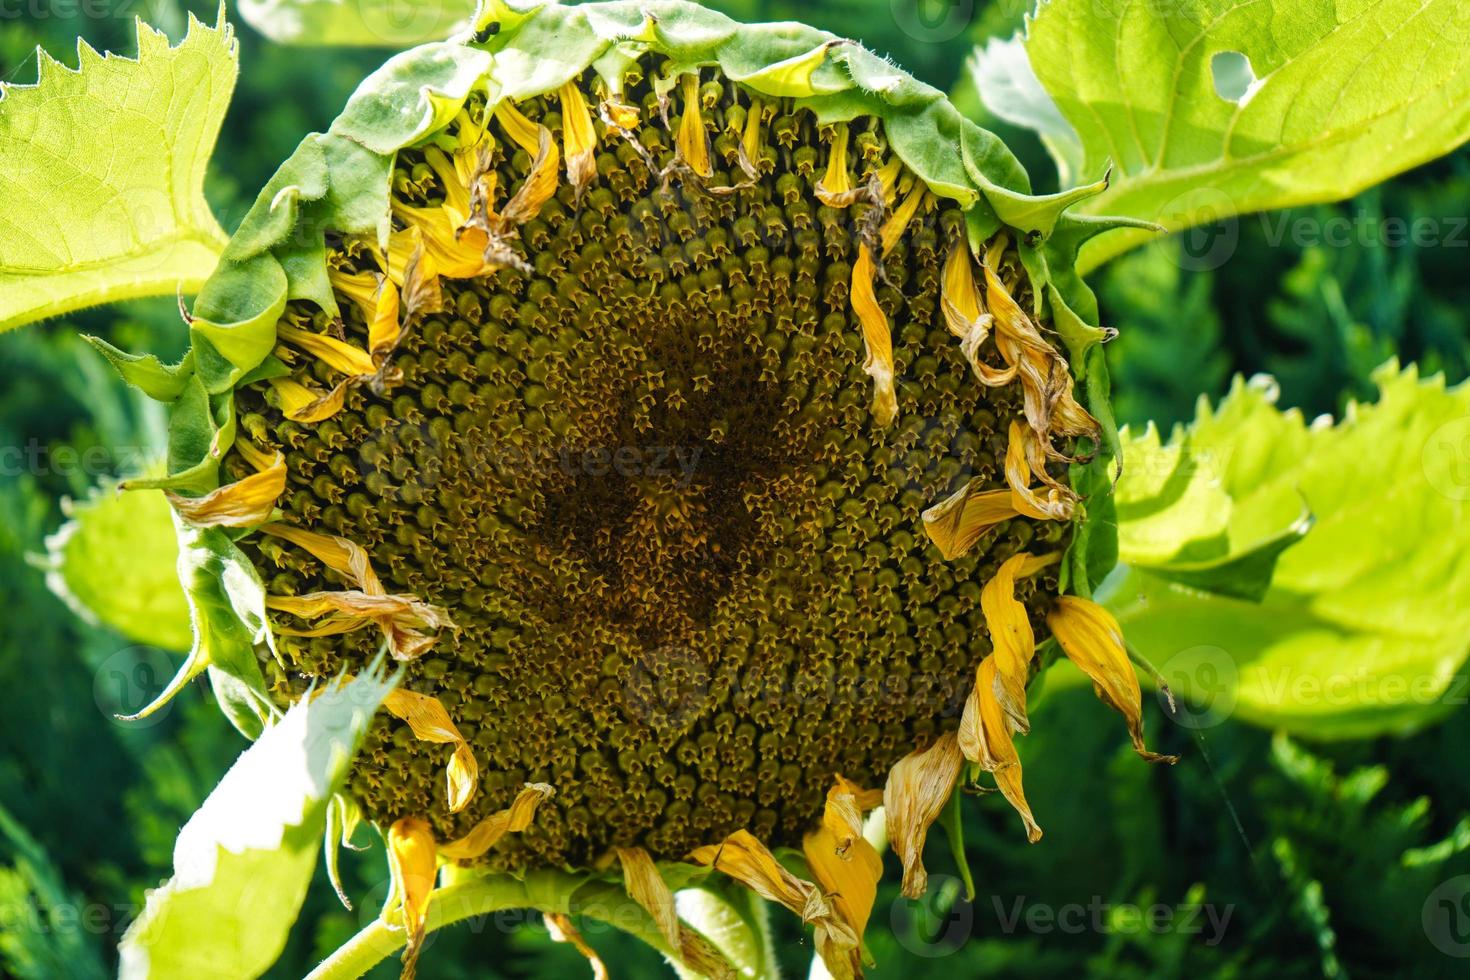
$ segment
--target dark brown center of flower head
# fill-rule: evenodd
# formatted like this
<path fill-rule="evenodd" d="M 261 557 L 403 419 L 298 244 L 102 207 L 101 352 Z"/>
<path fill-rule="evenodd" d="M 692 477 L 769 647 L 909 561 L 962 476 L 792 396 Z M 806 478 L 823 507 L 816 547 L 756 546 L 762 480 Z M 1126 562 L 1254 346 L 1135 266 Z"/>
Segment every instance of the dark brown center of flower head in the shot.
<path fill-rule="evenodd" d="M 444 278 L 437 312 L 411 311 L 383 384 L 352 387 L 340 412 L 316 424 L 287 421 L 267 381 L 239 390 L 241 432 L 288 459 L 282 521 L 361 544 L 388 593 L 412 595 L 447 611 L 456 625 L 406 668 L 405 687 L 440 699 L 478 759 L 481 791 L 464 811 L 448 813 L 443 767 L 453 747 L 416 740 L 405 723 L 385 714 L 376 721 L 347 787 L 374 821 L 423 815 L 441 841 L 458 837 L 533 781 L 555 788 L 530 827 L 484 855 L 494 865 L 587 864 L 616 844 L 675 860 L 742 827 L 773 845 L 792 844 L 817 820 L 835 773 L 877 787 L 896 760 L 952 728 L 988 643 L 979 593 L 1002 560 L 1041 537 L 1058 543 L 1066 525 L 1012 520 L 969 554 L 945 563 L 924 533 L 919 514 L 972 479 L 1003 488 L 1008 423 L 1022 415 L 1020 388 L 978 384 L 940 309 L 941 267 L 966 230 L 957 205 L 929 194 L 892 156 L 876 120 L 822 127 L 810 112 L 708 79 L 697 94 L 710 141 L 708 176 L 679 155 L 675 134 L 689 107 L 678 85 L 664 107 L 646 82 L 622 96 L 640 114 L 628 137 L 599 124 L 595 178 L 579 189 L 567 182 L 504 242 L 516 260 L 475 279 Z M 885 212 L 914 193 L 919 207 L 883 260 L 876 297 L 892 325 L 898 415 L 886 426 L 873 416 L 873 380 L 850 294 L 854 263 Z M 284 667 L 261 660 L 282 701 L 298 697 L 312 679 L 363 669 L 379 651 L 379 632 L 279 638 Z M 276 536 L 253 535 L 241 542 L 274 596 L 342 589 L 343 581 L 305 550 Z M 444 157 L 421 148 L 400 153 L 391 181 L 396 213 L 446 205 Z M 502 206 L 536 163 L 497 120 L 485 139 Z M 344 295 L 340 329 L 311 303 L 293 303 L 286 320 L 366 345 L 370 325 Z M 852 186 L 875 188 L 843 208 L 828 206 L 816 193 L 835 140 L 845 141 Z M 333 238 L 329 263 L 340 274 L 379 272 L 372 242 Z M 559 102 L 551 98 L 521 101 L 518 111 L 563 139 Z M 324 365 L 283 352 L 295 379 L 317 390 L 333 383 Z M 1038 623 L 1039 596 L 1056 590 L 1054 568 L 1017 588 Z M 226 473 L 248 472 L 232 455 Z"/>

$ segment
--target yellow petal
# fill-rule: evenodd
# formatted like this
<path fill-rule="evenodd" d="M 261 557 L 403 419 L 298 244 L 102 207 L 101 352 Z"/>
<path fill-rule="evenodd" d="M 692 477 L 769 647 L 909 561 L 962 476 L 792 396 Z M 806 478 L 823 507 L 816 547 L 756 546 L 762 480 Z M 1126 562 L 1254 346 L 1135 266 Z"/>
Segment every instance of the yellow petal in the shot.
<path fill-rule="evenodd" d="M 536 217 L 543 205 L 555 194 L 558 182 L 557 174 L 559 159 L 559 154 L 549 130 L 538 124 L 536 128 L 537 140 L 531 172 L 503 209 L 498 220 L 501 230 L 511 229 Z"/>
<path fill-rule="evenodd" d="M 590 111 L 582 94 L 570 80 L 562 86 L 560 90 L 567 178 L 579 194 L 598 175 L 595 156 L 597 139 Z"/>
<path fill-rule="evenodd" d="M 434 146 L 429 146 L 424 149 L 425 161 L 434 171 L 439 178 L 444 190 L 446 203 L 459 212 L 468 215 L 470 208 L 469 191 L 456 166 L 442 150 Z"/>
<path fill-rule="evenodd" d="M 713 867 L 738 880 L 769 901 L 775 901 L 799 915 L 805 923 L 813 925 L 817 949 L 829 971 L 837 977 L 851 976 L 852 954 L 859 946 L 858 934 L 836 914 L 829 901 L 815 884 L 797 877 L 782 866 L 761 842 L 743 828 L 731 834 L 721 844 L 704 846 L 690 853 L 690 859 L 696 863 Z"/>
<path fill-rule="evenodd" d="M 272 378 L 269 382 L 279 398 L 282 411 L 289 420 L 311 424 L 323 421 L 335 415 L 343 409 L 347 390 L 355 382 L 356 378 L 350 378 L 338 384 L 326 393 L 305 386 L 289 378 Z"/>
<path fill-rule="evenodd" d="M 823 176 L 815 185 L 815 195 L 826 205 L 837 208 L 847 208 L 856 198 L 852 193 L 853 189 L 848 169 L 847 156 L 849 130 L 847 124 L 841 123 L 835 126 L 827 168 Z"/>
<path fill-rule="evenodd" d="M 166 497 L 184 520 L 197 527 L 249 527 L 268 521 L 285 489 L 288 475 L 284 456 L 277 451 L 271 464 L 265 469 L 197 498 L 188 498 L 166 491 Z"/>
<path fill-rule="evenodd" d="M 877 851 L 862 835 L 861 814 L 865 802 L 875 805 L 881 801 L 881 795 L 865 793 L 839 775 L 835 785 L 828 793 L 822 826 L 804 836 L 803 850 L 814 875 L 824 891 L 831 896 L 837 914 L 858 938 L 859 947 L 848 954 L 853 975 L 859 973 L 861 941 L 876 898 L 877 884 L 882 874 L 882 863 Z"/>
<path fill-rule="evenodd" d="M 586 941 L 575 927 L 570 917 L 561 913 L 547 912 L 544 916 L 550 938 L 556 942 L 571 944 L 589 963 L 595 980 L 607 980 L 609 974 L 606 966 L 597 953 Z"/>
<path fill-rule="evenodd" d="M 699 80 L 697 74 L 687 73 L 680 77 L 684 110 L 676 140 L 683 161 L 700 177 L 709 178 L 713 172 L 710 158 L 708 138 L 701 111 L 699 93 Z"/>
<path fill-rule="evenodd" d="M 1070 520 L 1074 511 L 1074 494 L 1062 487 L 1049 485 L 1042 496 L 1030 487 L 1031 471 L 1028 461 L 1028 444 L 1034 440 L 1034 435 L 1014 419 L 1010 424 L 1008 446 L 1005 464 L 1005 473 L 1010 489 L 1012 506 L 1021 514 L 1035 519 Z"/>
<path fill-rule="evenodd" d="M 399 291 L 392 281 L 384 278 L 382 282 L 372 318 L 369 321 L 369 349 L 372 354 L 378 354 L 396 347 L 400 334 L 399 309 L 400 311 Z"/>
<path fill-rule="evenodd" d="M 625 887 L 629 895 L 650 914 L 672 949 L 680 949 L 681 929 L 673 895 L 647 851 L 640 847 L 624 848 L 618 846 L 615 850 L 623 871 Z"/>
<path fill-rule="evenodd" d="M 400 912 L 408 938 L 403 956 L 403 979 L 410 980 L 414 977 L 417 958 L 423 942 L 429 899 L 434 888 L 437 868 L 435 840 L 427 822 L 418 818 L 402 818 L 390 826 L 388 834 L 387 848 L 396 901 L 394 910 Z"/>
<path fill-rule="evenodd" d="M 874 392 L 871 412 L 877 425 L 885 427 L 892 423 L 897 413 L 891 329 L 887 317 L 877 300 L 874 284 L 876 268 L 870 248 L 866 243 L 860 246 L 859 256 L 853 267 L 851 285 L 851 303 L 862 328 L 866 353 L 863 370 L 873 378 Z"/>
<path fill-rule="evenodd" d="M 495 118 L 505 130 L 507 135 L 533 157 L 538 153 L 539 142 L 538 133 L 539 126 L 528 118 L 510 101 L 506 100 L 498 104 L 494 111 Z"/>
<path fill-rule="evenodd" d="M 987 533 L 1002 522 L 1018 516 L 1011 491 L 1007 489 L 982 490 L 983 482 L 978 477 L 944 500 L 925 510 L 921 515 L 925 530 L 945 560 L 952 560 L 965 554 Z"/>
<path fill-rule="evenodd" d="M 442 704 L 437 698 L 401 688 L 397 688 L 388 694 L 383 703 L 388 711 L 408 724 L 417 739 L 422 741 L 456 745 L 447 769 L 449 812 L 459 812 L 471 801 L 478 784 L 478 764 L 470 747 Z"/>
<path fill-rule="evenodd" d="M 1030 667 L 1035 651 L 1034 635 L 1025 606 L 1015 598 L 1015 583 L 1018 576 L 1032 559 L 1028 553 L 1019 553 L 1006 560 L 982 590 L 981 604 L 992 644 L 992 655 L 997 673 L 995 693 L 1013 730 L 1023 733 L 1029 731 L 1026 704 L 1026 685 L 1030 676 Z"/>
<path fill-rule="evenodd" d="M 277 334 L 279 338 L 313 355 L 337 371 L 350 376 L 372 375 L 377 369 L 368 353 L 334 337 L 300 329 L 282 323 L 277 326 Z"/>
<path fill-rule="evenodd" d="M 917 211 L 928 195 L 927 187 L 920 181 L 889 218 L 885 222 L 880 232 L 880 237 L 882 244 L 882 253 L 886 256 L 898 242 Z"/>
<path fill-rule="evenodd" d="M 1128 656 L 1121 629 L 1112 614 L 1096 603 L 1073 595 L 1058 598 L 1047 618 L 1048 626 L 1065 653 L 1093 682 L 1097 696 L 1124 715 L 1134 750 L 1147 761 L 1175 763 L 1179 757 L 1149 752 L 1144 745 L 1140 686 Z"/>
<path fill-rule="evenodd" d="M 431 258 L 435 272 L 453 279 L 469 279 L 488 275 L 502 266 L 486 260 L 485 253 L 488 242 L 486 234 L 478 228 L 462 229 L 470 216 L 442 207 L 419 208 L 394 202 L 392 206 L 393 213 L 420 233 L 424 254 Z M 407 271 L 410 250 L 404 257 L 402 268 Z M 410 244 L 406 241 L 400 248 L 407 249 Z M 397 267 L 398 263 L 390 261 L 390 265 Z"/>
<path fill-rule="evenodd" d="M 524 786 L 510 806 L 485 818 L 461 839 L 442 845 L 438 852 L 449 859 L 471 860 L 482 855 L 497 843 L 505 834 L 523 831 L 529 826 L 540 803 L 554 794 L 554 789 L 550 785 L 543 783 L 532 783 Z"/>
<path fill-rule="evenodd" d="M 343 537 L 320 534 L 282 523 L 273 523 L 260 528 L 264 533 L 293 543 L 307 551 L 328 567 L 342 575 L 363 592 L 369 595 L 384 595 L 384 591 L 365 550 L 353 542 Z"/>
<path fill-rule="evenodd" d="M 301 630 L 277 627 L 277 631 L 286 635 L 323 636 L 349 632 L 372 623 L 383 631 L 394 659 L 406 662 L 416 659 L 433 647 L 436 637 L 418 632 L 422 628 L 435 629 L 455 627 L 446 611 L 441 608 L 421 601 L 412 596 L 372 594 L 357 590 L 308 593 L 298 596 L 266 596 L 266 608 L 308 619 L 331 614 L 333 618 L 313 629 Z"/>
<path fill-rule="evenodd" d="M 760 153 L 764 140 L 762 128 L 766 111 L 765 104 L 752 96 L 752 101 L 746 116 L 746 121 L 741 146 L 747 160 L 753 167 L 758 167 L 761 159 Z"/>
<path fill-rule="evenodd" d="M 888 777 L 884 793 L 888 835 L 903 865 L 902 894 L 909 898 L 921 898 L 927 886 L 927 875 L 921 857 L 928 830 L 948 803 L 958 779 L 963 759 L 954 733 L 945 733 L 926 750 L 915 750 L 894 765 Z"/>
<path fill-rule="evenodd" d="M 998 678 L 996 661 L 992 656 L 981 662 L 974 688 L 966 702 L 959 737 L 961 749 L 965 756 L 993 775 L 1001 792 L 1021 816 L 1031 843 L 1041 840 L 1042 833 L 1024 796 L 1021 765 L 1012 741 L 1012 728 L 997 696 Z"/>
<path fill-rule="evenodd" d="M 641 121 L 641 112 L 638 107 L 614 100 L 609 99 L 601 101 L 600 108 L 600 113 L 607 122 L 627 133 L 635 129 Z"/>
<path fill-rule="evenodd" d="M 258 473 L 270 469 L 276 465 L 277 454 L 263 451 L 247 438 L 237 437 L 233 445 L 236 452 Z"/>

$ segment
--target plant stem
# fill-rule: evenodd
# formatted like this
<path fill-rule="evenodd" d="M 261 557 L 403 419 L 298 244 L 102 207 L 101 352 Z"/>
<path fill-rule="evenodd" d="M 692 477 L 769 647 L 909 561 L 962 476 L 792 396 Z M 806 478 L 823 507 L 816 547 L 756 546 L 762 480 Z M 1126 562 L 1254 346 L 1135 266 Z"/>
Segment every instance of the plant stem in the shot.
<path fill-rule="evenodd" d="M 464 880 L 436 889 L 430 897 L 426 927 L 428 932 L 475 917 L 512 909 L 526 909 L 584 916 L 607 923 L 645 942 L 667 956 L 673 955 L 651 917 L 617 886 L 558 871 L 537 871 L 520 880 L 506 875 L 487 875 Z M 404 928 L 377 918 L 310 972 L 305 980 L 349 980 L 360 976 L 405 945 Z"/>

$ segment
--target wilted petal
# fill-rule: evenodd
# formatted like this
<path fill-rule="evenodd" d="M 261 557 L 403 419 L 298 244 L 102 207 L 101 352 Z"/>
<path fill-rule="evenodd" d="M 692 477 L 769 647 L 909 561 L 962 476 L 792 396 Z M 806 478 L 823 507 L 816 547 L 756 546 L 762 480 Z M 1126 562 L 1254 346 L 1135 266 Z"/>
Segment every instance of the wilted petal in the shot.
<path fill-rule="evenodd" d="M 889 774 L 883 795 L 889 838 L 903 865 L 902 895 L 909 898 L 921 898 L 927 886 L 927 875 L 921 857 L 928 830 L 948 803 L 958 779 L 963 759 L 955 735 L 947 733 L 939 737 L 928 749 L 914 751 L 895 764 Z"/>
<path fill-rule="evenodd" d="M 439 853 L 450 859 L 471 860 L 482 855 L 497 843 L 505 834 L 519 832 L 529 826 L 540 803 L 554 794 L 553 787 L 544 783 L 525 784 L 510 806 L 487 817 L 462 838 L 440 846 Z"/>
<path fill-rule="evenodd" d="M 388 694 L 382 705 L 391 713 L 405 721 L 418 739 L 426 742 L 455 745 L 455 750 L 447 768 L 449 812 L 458 812 L 470 802 L 478 786 L 478 764 L 470 747 L 442 704 L 437 698 L 401 688 L 397 688 Z"/>
<path fill-rule="evenodd" d="M 1034 635 L 1025 606 L 1014 598 L 1016 578 L 1032 559 L 1028 553 L 1019 553 L 1006 560 L 982 591 L 981 604 L 992 643 L 992 655 L 996 669 L 996 693 L 1013 730 L 1023 733 L 1028 731 L 1025 688 L 1030 676 L 1030 665 L 1035 653 Z"/>
<path fill-rule="evenodd" d="M 334 337 L 305 330 L 282 323 L 277 325 L 278 338 L 314 356 L 338 372 L 351 376 L 373 375 L 376 367 L 368 353 Z"/>
<path fill-rule="evenodd" d="M 424 937 L 429 898 L 435 886 L 437 867 L 435 840 L 427 822 L 418 818 L 403 818 L 392 824 L 388 831 L 387 846 L 390 871 L 393 882 L 394 908 L 401 913 L 407 938 L 403 961 L 402 980 L 412 980 L 416 971 L 416 963 Z"/>
<path fill-rule="evenodd" d="M 1178 756 L 1157 754 L 1147 750 L 1144 743 L 1140 685 L 1128 657 L 1121 629 L 1112 614 L 1094 602 L 1073 595 L 1058 598 L 1047 618 L 1048 626 L 1066 654 L 1093 682 L 1097 696 L 1124 715 L 1134 750 L 1147 761 L 1173 763 L 1178 761 Z"/>
<path fill-rule="evenodd" d="M 550 937 L 553 941 L 570 944 L 583 956 L 587 959 L 592 970 L 594 980 L 607 980 L 609 974 L 606 966 L 594 949 L 588 944 L 575 927 L 570 917 L 562 913 L 548 912 L 544 916 Z"/>
<path fill-rule="evenodd" d="M 995 658 L 985 658 L 977 672 L 976 683 L 966 703 L 960 729 L 960 745 L 965 757 L 992 774 L 1001 792 L 1021 816 L 1031 843 L 1038 842 L 1043 835 L 1024 796 L 1021 765 L 1012 741 L 1013 729 L 997 695 L 999 684 Z"/>
<path fill-rule="evenodd" d="M 1020 515 L 1015 506 L 1012 491 L 1005 489 L 983 490 L 982 480 L 974 479 L 946 499 L 924 511 L 921 516 L 925 531 L 946 560 L 952 560 L 965 554 L 987 533 L 1000 523 Z"/>
<path fill-rule="evenodd" d="M 277 452 L 268 467 L 256 473 L 197 498 L 184 497 L 168 491 L 166 496 L 174 508 L 185 521 L 198 527 L 249 527 L 268 521 L 286 485 L 288 476 L 284 455 Z"/>
<path fill-rule="evenodd" d="M 862 835 L 862 810 L 881 803 L 881 795 L 873 791 L 863 791 L 839 775 L 836 784 L 828 793 L 822 825 L 806 835 L 803 841 L 803 851 L 817 881 L 830 897 L 837 915 L 856 935 L 859 946 L 846 954 L 849 975 L 859 975 L 861 942 L 876 896 L 877 884 L 882 874 L 882 862 L 877 850 Z"/>
<path fill-rule="evenodd" d="M 580 196 L 581 191 L 598 175 L 595 156 L 597 139 L 588 105 L 575 83 L 569 81 L 561 87 L 560 91 L 567 178 Z"/>
<path fill-rule="evenodd" d="M 702 117 L 699 92 L 699 79 L 697 74 L 687 73 L 680 77 L 684 109 L 677 136 L 677 144 L 681 159 L 701 178 L 709 178 L 713 172 L 710 156 L 708 134 Z"/>
<path fill-rule="evenodd" d="M 878 302 L 874 285 L 876 269 L 870 248 L 866 243 L 861 245 L 858 259 L 853 265 L 850 294 L 852 306 L 862 328 L 866 354 L 863 370 L 874 380 L 874 393 L 871 411 L 877 424 L 883 427 L 891 424 L 897 413 L 891 328 L 887 317 Z"/>

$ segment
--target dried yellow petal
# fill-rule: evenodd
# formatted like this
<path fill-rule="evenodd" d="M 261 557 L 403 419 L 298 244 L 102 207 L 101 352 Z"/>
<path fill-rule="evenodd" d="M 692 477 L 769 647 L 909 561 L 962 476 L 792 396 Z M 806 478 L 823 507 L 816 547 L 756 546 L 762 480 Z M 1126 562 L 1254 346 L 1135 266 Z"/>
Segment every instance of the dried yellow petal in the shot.
<path fill-rule="evenodd" d="M 693 172 L 702 178 L 709 178 L 713 172 L 710 156 L 708 136 L 700 108 L 699 81 L 697 74 L 687 73 L 680 78 L 684 101 L 684 110 L 678 132 L 677 141 L 681 157 Z"/>
<path fill-rule="evenodd" d="M 597 953 L 586 941 L 575 927 L 570 917 L 562 913 L 548 912 L 544 917 L 550 937 L 553 941 L 571 944 L 589 963 L 595 980 L 606 980 L 609 976 L 608 969 Z"/>
<path fill-rule="evenodd" d="M 597 137 L 586 101 L 574 82 L 569 81 L 563 85 L 559 91 L 562 113 L 567 178 L 579 194 L 598 175 L 595 156 Z"/>
<path fill-rule="evenodd" d="M 449 807 L 450 812 L 459 812 L 472 800 L 478 784 L 478 765 L 472 750 L 438 698 L 399 688 L 388 694 L 383 703 L 385 709 L 408 724 L 417 739 L 422 741 L 454 745 L 455 749 L 446 770 Z"/>
<path fill-rule="evenodd" d="M 1021 816 L 1031 843 L 1041 840 L 1042 833 L 1024 796 L 1021 765 L 1012 741 L 1013 729 L 996 693 L 999 685 L 996 660 L 990 657 L 981 662 L 974 688 L 966 702 L 959 735 L 960 747 L 966 758 L 992 773 L 1001 792 Z"/>
<path fill-rule="evenodd" d="M 510 806 L 485 818 L 460 839 L 440 846 L 439 853 L 450 859 L 469 860 L 479 857 L 496 844 L 505 834 L 519 832 L 529 826 L 540 803 L 554 794 L 554 789 L 546 783 L 531 783 L 524 786 Z"/>
<path fill-rule="evenodd" d="M 1147 761 L 1171 763 L 1178 762 L 1178 756 L 1157 754 L 1145 749 L 1140 686 L 1128 656 L 1121 629 L 1112 614 L 1096 603 L 1076 596 L 1065 596 L 1058 599 L 1047 617 L 1048 626 L 1066 654 L 1093 682 L 1097 697 L 1124 715 L 1134 750 Z"/>
<path fill-rule="evenodd" d="M 885 786 L 884 797 L 888 836 L 903 865 L 902 894 L 909 898 L 921 898 L 927 886 L 927 874 L 922 861 L 922 853 L 928 830 L 948 803 L 958 779 L 963 759 L 955 734 L 945 733 L 926 749 L 913 751 L 893 766 Z"/>
<path fill-rule="evenodd" d="M 402 980 L 412 980 L 416 972 L 416 962 L 423 943 L 429 898 L 435 886 L 437 867 L 435 840 L 427 822 L 418 818 L 410 817 L 398 820 L 390 826 L 387 838 L 388 860 L 393 883 L 393 902 L 389 908 L 401 914 L 407 938 L 403 959 Z"/>
<path fill-rule="evenodd" d="M 982 490 L 983 482 L 978 477 L 944 500 L 925 510 L 921 516 L 925 531 L 946 560 L 952 560 L 965 554 L 997 525 L 1018 515 L 1010 489 Z"/>
<path fill-rule="evenodd" d="M 196 498 L 185 497 L 166 491 L 166 496 L 174 508 L 185 521 L 197 527 L 250 527 L 269 520 L 286 485 L 287 473 L 284 455 L 278 452 L 267 468 Z"/>

